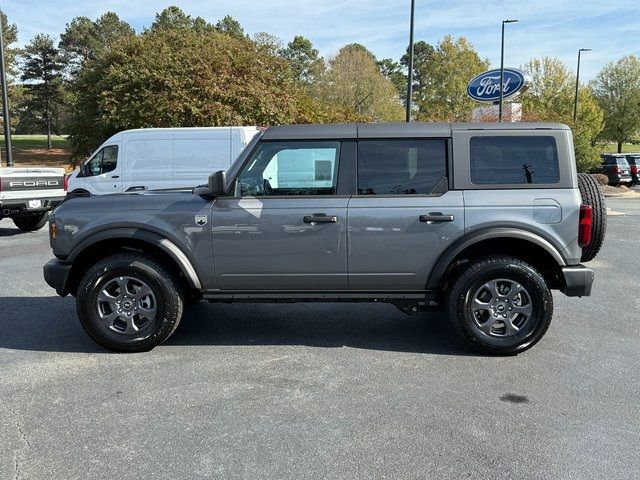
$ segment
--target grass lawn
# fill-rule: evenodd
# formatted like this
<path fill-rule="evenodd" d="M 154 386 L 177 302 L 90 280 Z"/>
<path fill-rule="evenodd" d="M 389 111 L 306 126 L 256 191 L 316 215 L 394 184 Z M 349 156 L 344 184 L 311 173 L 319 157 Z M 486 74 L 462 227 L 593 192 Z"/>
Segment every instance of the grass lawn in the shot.
<path fill-rule="evenodd" d="M 52 136 L 52 149 L 47 151 L 47 139 L 46 135 L 11 135 L 14 166 L 37 166 L 64 167 L 71 171 L 71 153 L 66 136 Z M 4 141 L 4 136 L 0 136 L 1 153 L 2 157 L 0 161 L 3 166 L 6 166 L 6 155 Z"/>
<path fill-rule="evenodd" d="M 640 153 L 640 144 L 624 143 L 622 149 L 622 153 Z M 602 153 L 617 153 L 617 144 L 613 143 L 598 145 L 599 148 Z"/>

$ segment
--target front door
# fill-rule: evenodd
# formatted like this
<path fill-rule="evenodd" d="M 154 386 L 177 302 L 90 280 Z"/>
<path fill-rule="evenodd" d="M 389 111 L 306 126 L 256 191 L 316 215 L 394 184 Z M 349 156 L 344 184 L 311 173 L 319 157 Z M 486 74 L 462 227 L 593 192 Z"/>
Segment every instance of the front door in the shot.
<path fill-rule="evenodd" d="M 234 197 L 217 197 L 212 206 L 213 247 L 216 275 L 220 288 L 224 291 L 281 291 L 347 290 L 346 216 L 348 197 L 337 196 L 337 182 L 341 145 L 340 141 L 264 141 L 246 163 L 236 179 Z"/>
<path fill-rule="evenodd" d="M 101 195 L 122 192 L 121 164 L 118 160 L 119 154 L 119 144 L 103 146 L 84 166 L 82 174 L 85 178 L 84 184 L 84 188 L 92 194 Z"/>
<path fill-rule="evenodd" d="M 359 139 L 358 144 L 357 177 L 357 194 L 351 199 L 348 207 L 349 243 L 349 283 L 351 291 L 419 291 L 425 289 L 428 276 L 439 256 L 446 248 L 464 233 L 464 207 L 462 191 L 448 191 L 447 156 L 446 139 Z"/>

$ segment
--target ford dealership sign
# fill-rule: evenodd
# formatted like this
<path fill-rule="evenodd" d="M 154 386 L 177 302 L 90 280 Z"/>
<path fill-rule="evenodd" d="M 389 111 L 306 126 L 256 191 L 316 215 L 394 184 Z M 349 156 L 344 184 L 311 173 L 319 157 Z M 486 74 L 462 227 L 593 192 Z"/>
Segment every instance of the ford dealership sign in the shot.
<path fill-rule="evenodd" d="M 500 69 L 495 69 L 483 73 L 474 78 L 468 85 L 467 90 L 468 96 L 475 100 L 492 102 L 500 99 Z M 507 98 L 522 90 L 525 85 L 525 78 L 523 73 L 519 70 L 511 68 L 504 68 L 503 98 Z"/>

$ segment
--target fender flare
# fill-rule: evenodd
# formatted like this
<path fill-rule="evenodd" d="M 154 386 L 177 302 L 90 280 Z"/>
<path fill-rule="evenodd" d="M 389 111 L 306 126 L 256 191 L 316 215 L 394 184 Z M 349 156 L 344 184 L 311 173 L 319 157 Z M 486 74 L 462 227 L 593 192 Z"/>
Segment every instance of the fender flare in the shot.
<path fill-rule="evenodd" d="M 202 285 L 197 273 L 187 255 L 173 242 L 168 239 L 150 231 L 136 228 L 116 228 L 97 232 L 84 239 L 77 245 L 73 249 L 67 258 L 65 262 L 72 264 L 75 259 L 87 248 L 97 243 L 105 240 L 122 239 L 134 239 L 151 244 L 161 249 L 171 257 L 177 264 L 191 287 L 198 290 L 202 290 Z"/>
<path fill-rule="evenodd" d="M 566 266 L 566 262 L 559 250 L 550 242 L 538 234 L 519 228 L 502 228 L 498 227 L 485 229 L 473 232 L 464 236 L 457 240 L 440 256 L 432 269 L 427 281 L 427 290 L 435 289 L 439 283 L 446 270 L 455 257 L 467 248 L 478 243 L 489 239 L 500 238 L 512 238 L 528 241 L 542 248 L 554 258 L 560 267 Z"/>

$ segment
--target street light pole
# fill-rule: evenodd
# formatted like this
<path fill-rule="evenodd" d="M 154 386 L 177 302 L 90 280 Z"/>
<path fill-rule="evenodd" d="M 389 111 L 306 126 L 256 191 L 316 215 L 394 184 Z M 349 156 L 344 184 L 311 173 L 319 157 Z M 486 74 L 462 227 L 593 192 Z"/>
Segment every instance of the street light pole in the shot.
<path fill-rule="evenodd" d="M 10 122 L 8 102 L 8 96 L 6 75 L 5 66 L 3 31 L 1 19 L 1 14 L 0 17 L 0 81 L 2 84 L 3 118 L 4 134 L 7 167 L 12 167 L 13 163 L 11 143 Z"/>
<path fill-rule="evenodd" d="M 413 86 L 414 53 L 414 28 L 415 6 L 415 0 L 411 0 L 410 28 L 409 51 L 408 81 L 407 88 L 406 111 L 406 122 L 412 122 L 412 108 Z"/>
<path fill-rule="evenodd" d="M 574 123 L 577 119 L 577 113 L 578 97 L 579 83 L 580 69 L 581 53 L 584 52 L 591 51 L 591 49 L 580 48 L 578 51 L 577 72 L 576 73 L 575 96 L 573 117 Z"/>
<path fill-rule="evenodd" d="M 515 19 L 507 19 L 502 21 L 501 42 L 501 54 L 500 77 L 500 91 L 499 108 L 498 121 L 502 123 L 503 113 L 503 107 L 504 81 L 504 44 L 505 28 L 505 24 L 510 23 L 515 23 L 519 21 Z"/>

